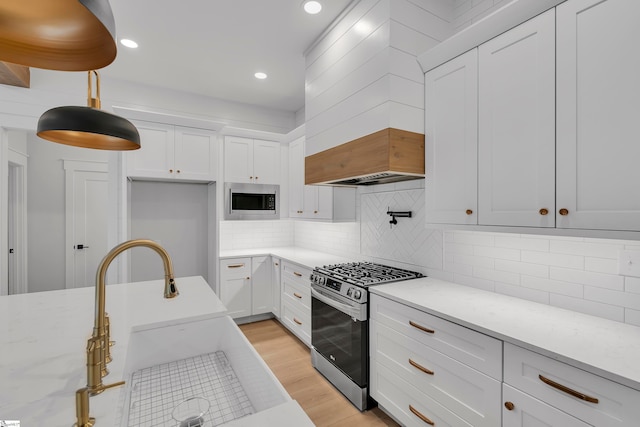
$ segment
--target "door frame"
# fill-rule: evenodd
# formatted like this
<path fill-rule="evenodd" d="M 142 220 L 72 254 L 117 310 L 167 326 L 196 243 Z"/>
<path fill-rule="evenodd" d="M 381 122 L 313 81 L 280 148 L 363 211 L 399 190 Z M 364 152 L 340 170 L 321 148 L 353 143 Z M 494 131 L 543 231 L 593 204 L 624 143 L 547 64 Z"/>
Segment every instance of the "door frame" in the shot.
<path fill-rule="evenodd" d="M 108 180 L 108 162 L 85 161 L 69 160 L 63 160 L 65 175 L 65 261 L 66 265 L 65 272 L 65 288 L 69 288 L 68 284 L 73 283 L 74 269 L 74 262 L 75 252 L 74 247 L 75 243 L 74 238 L 74 174 L 77 172 L 103 172 L 107 174 L 107 182 Z"/>
<path fill-rule="evenodd" d="M 16 244 L 14 251 L 15 263 L 15 285 L 13 290 L 7 283 L 8 288 L 7 291 L 11 294 L 16 293 L 16 294 L 28 292 L 28 251 L 27 228 L 27 173 L 28 155 L 8 148 L 7 158 L 8 176 L 15 172 L 13 181 L 14 185 L 13 188 L 7 188 L 7 209 L 13 209 L 14 228 L 13 232 Z M 10 240 L 9 235 L 12 233 L 7 230 L 7 244 Z M 13 206 L 9 201 L 13 197 Z M 11 183 L 12 179 L 7 181 Z"/>

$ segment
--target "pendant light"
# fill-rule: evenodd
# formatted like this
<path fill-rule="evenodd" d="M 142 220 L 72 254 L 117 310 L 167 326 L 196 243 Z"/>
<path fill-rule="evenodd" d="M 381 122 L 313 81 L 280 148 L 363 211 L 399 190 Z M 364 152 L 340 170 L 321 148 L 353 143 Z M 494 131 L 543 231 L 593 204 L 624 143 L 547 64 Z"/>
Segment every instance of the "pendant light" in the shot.
<path fill-rule="evenodd" d="M 1 0 L 0 5 L 0 61 L 4 61 L 39 68 L 66 71 L 85 71 L 103 68 L 114 61 L 117 51 L 115 37 L 115 20 L 108 0 Z"/>
<path fill-rule="evenodd" d="M 122 117 L 100 110 L 100 83 L 98 71 L 88 71 L 88 107 L 72 106 L 56 107 L 45 112 L 39 119 L 37 129 L 37 135 L 42 138 L 53 142 L 80 147 L 107 150 L 135 150 L 140 148 L 140 137 L 138 131 L 132 123 Z M 92 98 L 92 73 L 96 78 L 96 98 Z"/>

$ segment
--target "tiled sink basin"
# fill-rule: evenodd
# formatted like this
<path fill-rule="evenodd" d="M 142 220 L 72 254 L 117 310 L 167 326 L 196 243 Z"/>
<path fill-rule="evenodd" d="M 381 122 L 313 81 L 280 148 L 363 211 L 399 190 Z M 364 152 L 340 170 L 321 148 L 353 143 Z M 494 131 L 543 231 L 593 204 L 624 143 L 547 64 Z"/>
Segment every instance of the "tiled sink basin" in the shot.
<path fill-rule="evenodd" d="M 208 426 L 221 425 L 247 415 L 257 413 L 291 401 L 287 393 L 232 320 L 227 316 L 135 332 L 131 334 L 125 365 L 125 387 L 122 392 L 123 409 L 120 426 L 177 426 L 181 424 L 171 416 L 175 407 L 180 403 L 193 398 L 204 398 L 209 404 L 203 417 Z"/>

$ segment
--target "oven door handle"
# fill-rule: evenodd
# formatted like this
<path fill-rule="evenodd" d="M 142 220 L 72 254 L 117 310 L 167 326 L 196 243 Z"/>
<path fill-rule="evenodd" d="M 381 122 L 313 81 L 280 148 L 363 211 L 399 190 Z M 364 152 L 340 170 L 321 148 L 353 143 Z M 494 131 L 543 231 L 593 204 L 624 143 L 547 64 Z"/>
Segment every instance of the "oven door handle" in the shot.
<path fill-rule="evenodd" d="M 362 314 L 362 310 L 358 307 L 343 303 L 335 299 L 325 295 L 319 292 L 312 287 L 311 290 L 312 297 L 317 299 L 322 302 L 350 316 L 355 320 L 362 321 L 366 320 L 366 312 Z"/>

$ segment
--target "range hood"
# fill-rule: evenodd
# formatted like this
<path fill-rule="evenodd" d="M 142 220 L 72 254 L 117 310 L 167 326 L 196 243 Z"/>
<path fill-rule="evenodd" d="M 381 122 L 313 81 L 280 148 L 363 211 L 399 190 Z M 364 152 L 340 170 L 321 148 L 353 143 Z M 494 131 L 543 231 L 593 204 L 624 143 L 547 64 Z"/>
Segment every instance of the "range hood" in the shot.
<path fill-rule="evenodd" d="M 388 128 L 312 155 L 305 158 L 305 184 L 315 184 L 341 186 L 371 185 L 389 183 L 424 178 L 425 168 L 425 158 L 424 135 L 394 128 Z"/>

